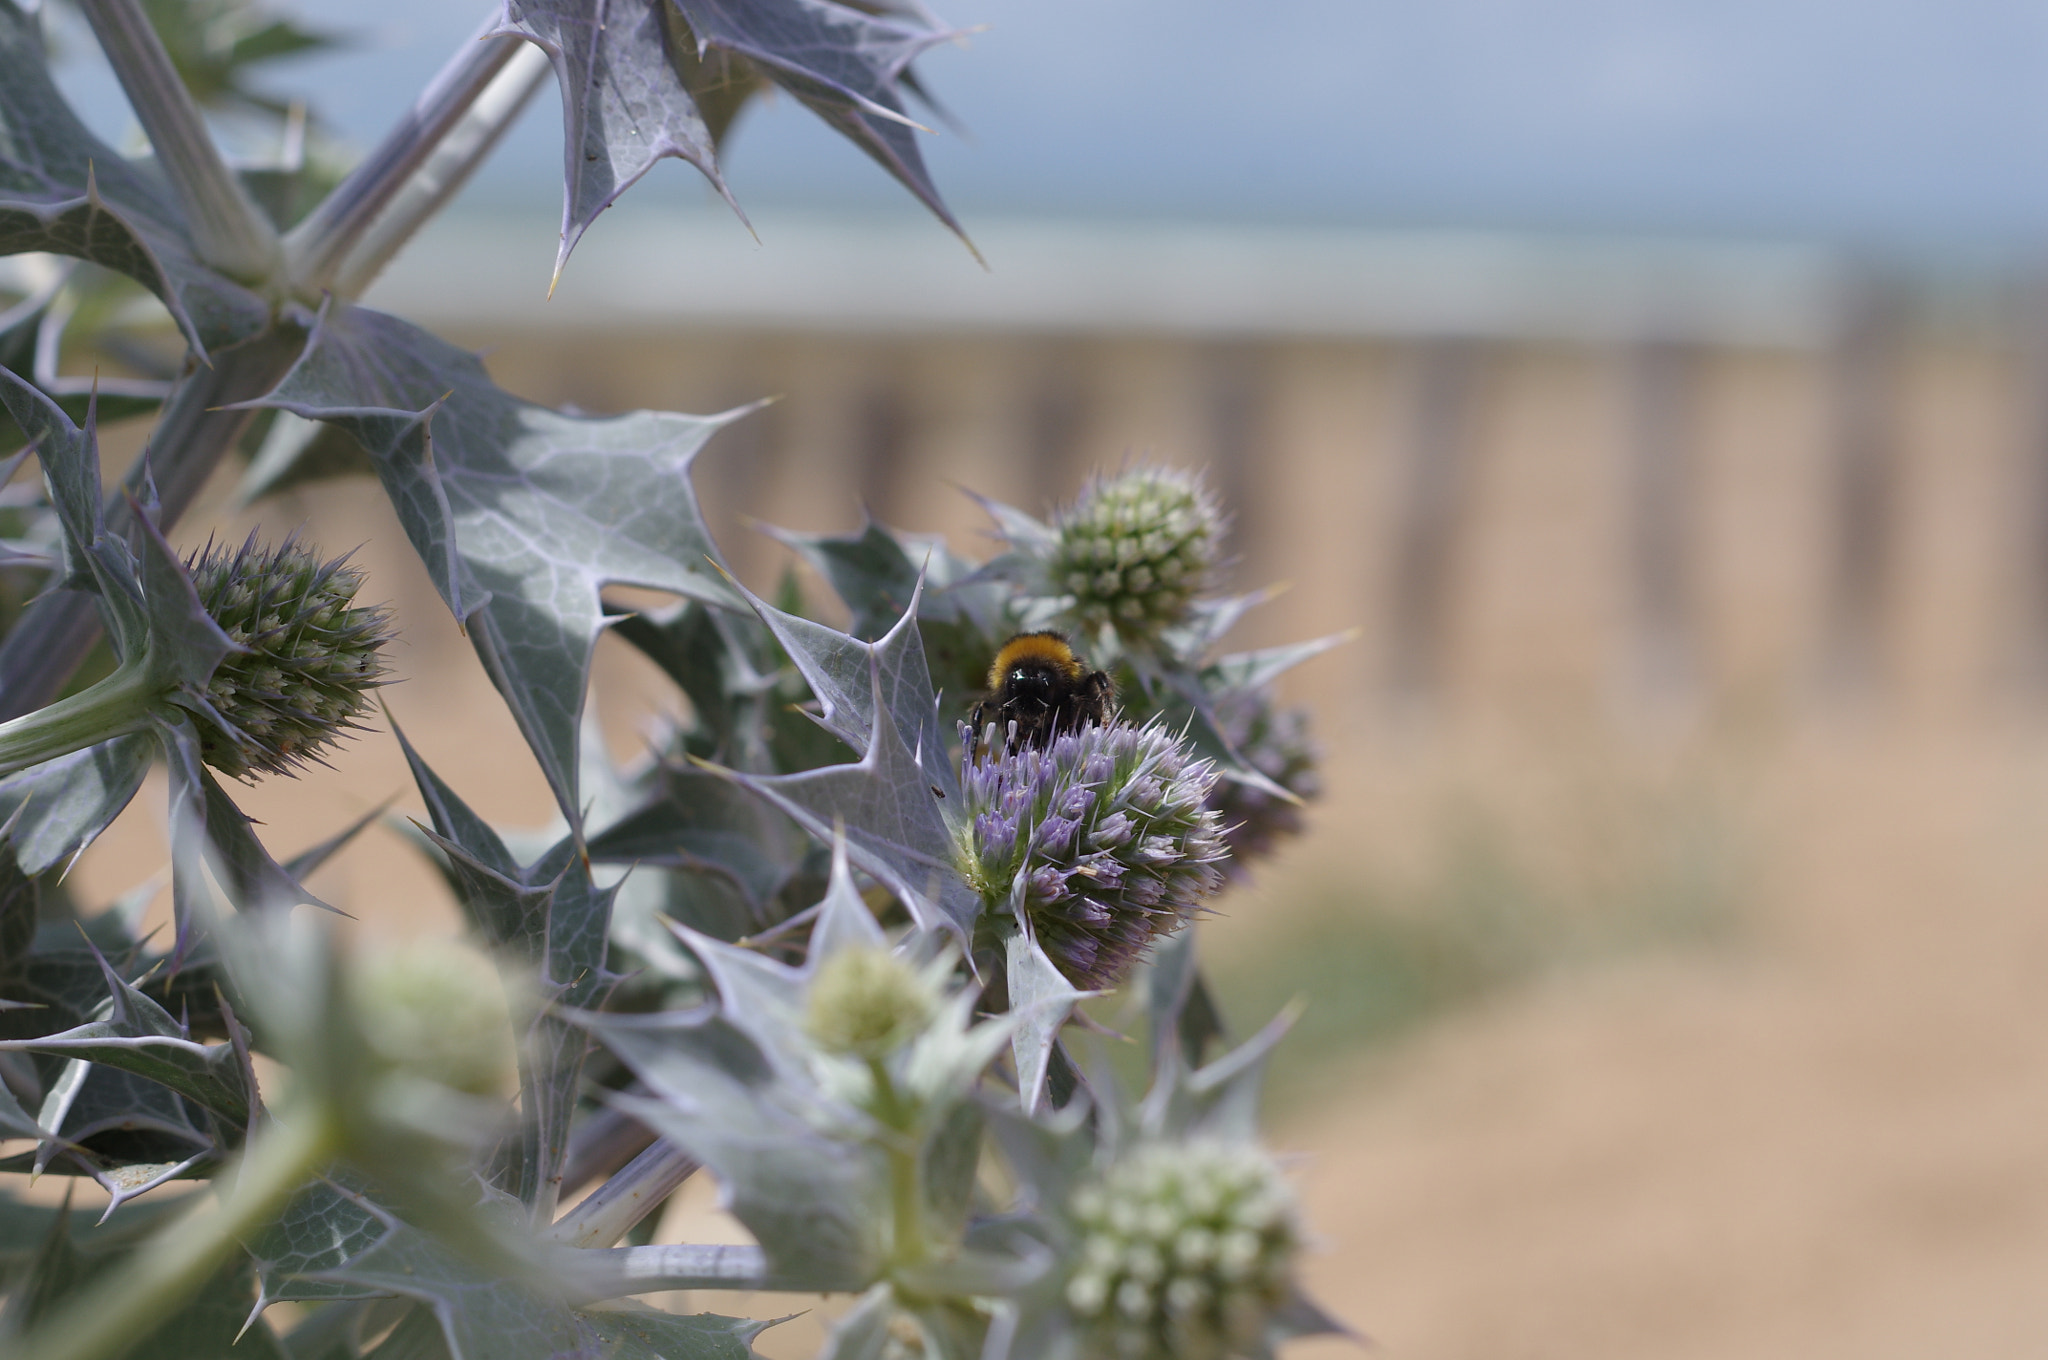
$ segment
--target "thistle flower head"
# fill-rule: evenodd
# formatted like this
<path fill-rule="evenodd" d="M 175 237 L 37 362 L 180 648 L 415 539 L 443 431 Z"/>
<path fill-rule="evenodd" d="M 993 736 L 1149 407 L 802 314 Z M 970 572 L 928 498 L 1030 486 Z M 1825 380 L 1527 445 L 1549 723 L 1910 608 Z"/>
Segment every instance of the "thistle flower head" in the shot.
<path fill-rule="evenodd" d="M 227 774 L 242 779 L 258 772 L 288 774 L 356 727 L 384 673 L 379 649 L 389 635 L 386 608 L 353 605 L 363 575 L 343 559 L 323 561 L 314 549 L 290 538 L 273 547 L 259 546 L 253 535 L 238 549 L 212 545 L 187 562 L 200 602 L 233 642 L 244 648 L 221 661 L 203 695 L 185 700 L 199 728 L 202 759 Z"/>
<path fill-rule="evenodd" d="M 1065 1284 L 1066 1306 L 1082 1325 L 1087 1354 L 1121 1360 L 1218 1360 L 1222 1357 L 1257 1353 L 1271 1316 L 1291 1295 L 1291 1266 L 1301 1241 L 1293 1195 L 1269 1156 L 1247 1144 L 1194 1141 L 1147 1143 L 1075 1192 L 1067 1207 L 1079 1237 L 1074 1267 Z"/>
<path fill-rule="evenodd" d="M 1048 571 L 1054 590 L 1073 596 L 1073 611 L 1085 624 L 1109 624 L 1126 638 L 1149 637 L 1185 619 L 1193 598 L 1211 584 L 1220 562 L 1225 524 L 1222 512 L 1198 476 L 1168 467 L 1139 466 L 1110 477 L 1093 479 L 1073 505 L 1056 514 Z"/>
<path fill-rule="evenodd" d="M 372 955 L 349 979 L 353 1009 L 368 1048 L 389 1070 L 470 1095 L 489 1095 L 501 1089 L 512 1068 L 512 1035 L 508 1007 L 497 971 L 488 960 L 474 950 L 452 942 L 426 942 Z"/>
<path fill-rule="evenodd" d="M 941 1001 L 936 987 L 916 967 L 880 946 L 844 948 L 821 963 L 812 981 L 805 1007 L 804 1026 L 806 1033 L 827 1052 L 871 1060 L 884 1059 L 929 1027 Z"/>
<path fill-rule="evenodd" d="M 1307 733 L 1307 715 L 1303 709 L 1277 707 L 1270 686 L 1225 690 L 1215 696 L 1214 711 L 1220 729 L 1247 764 L 1305 801 L 1321 793 L 1316 750 Z M 1208 801 L 1221 817 L 1229 856 L 1223 866 L 1225 873 L 1240 872 L 1247 861 L 1270 854 L 1276 840 L 1298 834 L 1303 827 L 1300 807 L 1259 788 L 1230 779 L 1219 780 Z"/>
<path fill-rule="evenodd" d="M 991 908 L 1003 907 L 1022 876 L 1021 911 L 1046 953 L 1076 987 L 1103 988 L 1119 982 L 1155 939 L 1177 928 L 1222 881 L 1216 862 L 1225 854 L 1219 818 L 1206 804 L 1216 778 L 1212 766 L 1156 721 L 1143 726 L 1115 723 L 1058 735 L 1043 749 L 988 741 L 977 759 L 972 733 L 963 733 L 963 788 L 969 820 L 961 851 L 963 872 Z"/>

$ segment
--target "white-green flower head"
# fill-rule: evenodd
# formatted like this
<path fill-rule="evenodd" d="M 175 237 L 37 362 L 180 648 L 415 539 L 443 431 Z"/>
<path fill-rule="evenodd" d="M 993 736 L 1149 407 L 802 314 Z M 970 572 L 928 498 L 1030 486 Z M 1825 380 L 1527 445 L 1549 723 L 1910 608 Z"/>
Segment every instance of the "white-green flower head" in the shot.
<path fill-rule="evenodd" d="M 941 997 L 932 977 L 884 947 L 853 944 L 822 960 L 812 977 L 804 1017 L 805 1032 L 825 1051 L 875 1061 L 886 1059 L 928 1028 L 938 1013 Z"/>
<path fill-rule="evenodd" d="M 1000 745 L 976 759 L 971 734 L 964 734 L 962 784 L 967 820 L 961 852 L 963 872 L 993 913 L 1007 906 L 1023 916 L 1050 960 L 1080 989 L 1102 989 L 1120 982 L 1156 939 L 1177 929 L 1222 882 L 1217 862 L 1226 854 L 1219 815 L 1206 805 L 1217 777 L 1212 766 L 1157 721 L 1141 726 L 1118 723 L 1061 734 L 1043 748 Z"/>
<path fill-rule="evenodd" d="M 1140 466 L 1091 481 L 1074 504 L 1056 513 L 1048 573 L 1053 590 L 1073 597 L 1073 613 L 1089 626 L 1110 625 L 1126 640 L 1148 639 L 1184 620 L 1195 597 L 1211 587 L 1222 559 L 1225 517 L 1197 474 L 1164 467 Z"/>
<path fill-rule="evenodd" d="M 1292 1268 L 1302 1240 L 1293 1194 L 1269 1156 L 1250 1144 L 1189 1141 L 1144 1143 L 1073 1194 L 1067 1208 L 1077 1234 L 1077 1250 L 1065 1287 L 1065 1303 L 1083 1330 L 1088 1354 L 1108 1360 L 1210 1360 L 1259 1353 L 1272 1316 L 1293 1297 Z"/>
<path fill-rule="evenodd" d="M 454 942 L 430 941 L 389 948 L 365 958 L 350 975 L 350 998 L 357 1025 L 368 1049 L 386 1072 L 476 1097 L 501 1093 L 514 1066 L 511 1022 L 500 976 L 490 961 L 473 949 Z"/>
<path fill-rule="evenodd" d="M 819 1111 L 820 1127 L 846 1132 L 832 1108 L 851 1108 L 918 1136 L 972 1090 L 982 1070 L 1008 1040 L 1009 1025 L 996 1021 L 975 1022 L 975 990 L 954 985 L 958 954 L 942 948 L 921 961 L 880 942 L 856 942 L 842 937 L 807 967 L 791 1017 L 809 1054 L 804 1066 L 827 1106 Z M 758 1009 L 752 1018 L 732 1017 L 744 1027 L 766 1018 Z"/>
<path fill-rule="evenodd" d="M 795 1088 L 815 1096 L 804 1117 L 831 1136 L 853 1136 L 870 1119 L 921 1129 L 970 1094 L 982 1071 L 1008 1040 L 1010 1025 L 1000 1020 L 975 1022 L 976 988 L 956 984 L 957 952 L 922 936 L 895 947 L 857 891 L 843 841 L 835 841 L 832 874 L 810 937 L 808 956 L 802 967 L 789 967 L 754 950 L 714 940 L 680 926 L 676 931 L 705 966 L 718 991 L 722 1016 L 752 1039 Z"/>
<path fill-rule="evenodd" d="M 200 602 L 233 642 L 246 650 L 230 654 L 218 666 L 203 696 L 180 701 L 194 713 L 203 760 L 230 776 L 245 778 L 257 773 L 290 774 L 339 740 L 368 711 L 370 691 L 382 683 L 381 647 L 389 635 L 389 612 L 381 606 L 355 606 L 363 575 L 343 559 L 323 560 L 315 550 L 291 538 L 276 546 L 259 546 L 253 535 L 238 549 L 213 544 L 187 562 Z"/>

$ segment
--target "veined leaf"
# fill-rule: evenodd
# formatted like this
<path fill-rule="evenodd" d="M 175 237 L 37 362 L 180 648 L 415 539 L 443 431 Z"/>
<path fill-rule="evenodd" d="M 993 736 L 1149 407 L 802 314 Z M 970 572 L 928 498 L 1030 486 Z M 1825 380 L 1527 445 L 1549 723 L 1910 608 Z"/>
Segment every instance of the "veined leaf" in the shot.
<path fill-rule="evenodd" d="M 131 801 L 149 770 L 155 742 L 146 734 L 131 734 L 52 760 L 0 780 L 0 814 L 17 818 L 5 839 L 24 873 L 37 874 L 74 859 Z"/>
<path fill-rule="evenodd" d="M 577 781 L 579 723 L 592 650 L 605 621 L 599 593 L 605 583 L 634 584 L 735 607 L 739 600 L 710 564 L 716 553 L 689 481 L 690 465 L 708 437 L 733 418 L 641 412 L 610 418 L 572 417 L 514 398 L 493 384 L 478 359 L 399 319 L 336 304 L 322 313 L 303 357 L 273 392 L 253 403 L 339 424 L 370 452 L 408 535 L 517 720 L 572 826 L 581 825 Z"/>
<path fill-rule="evenodd" d="M 958 36 L 953 32 L 875 15 L 829 0 L 673 0 L 697 37 L 700 52 L 713 47 L 745 57 L 880 164 L 964 241 L 967 236 L 944 204 L 925 167 L 899 92 L 911 61 L 921 52 Z"/>
<path fill-rule="evenodd" d="M 793 1089 L 750 1037 L 720 1018 L 696 1012 L 649 1016 L 585 1015 L 582 1019 L 661 1099 L 619 1096 L 616 1104 L 701 1161 L 717 1175 L 730 1210 L 760 1242 L 776 1277 L 817 1290 L 856 1290 L 870 1283 L 881 1260 L 880 1234 L 888 1216 L 888 1168 L 880 1148 L 831 1138 L 803 1117 L 807 1093 Z"/>
<path fill-rule="evenodd" d="M 884 702 L 880 649 L 868 653 L 869 699 L 863 707 L 873 716 L 871 731 L 862 740 L 867 752 L 858 763 L 824 767 L 786 776 L 763 776 L 728 770 L 724 774 L 773 802 L 821 840 L 829 841 L 842 828 L 851 860 L 896 895 L 922 929 L 948 930 L 963 939 L 970 938 L 982 903 L 954 866 L 954 841 L 939 806 L 944 791 L 899 734 L 896 719 Z M 914 639 L 914 620 L 906 614 L 905 626 Z"/>
<path fill-rule="evenodd" d="M 794 550 L 823 577 L 852 615 L 848 633 L 855 638 L 875 639 L 888 632 L 920 594 L 921 567 L 895 534 L 869 519 L 858 532 L 844 535 L 806 533 L 764 525 L 763 531 Z M 942 539 L 929 546 L 934 550 L 943 550 Z"/>
<path fill-rule="evenodd" d="M 231 1126 L 247 1123 L 254 1094 L 245 1068 L 232 1043 L 204 1044 L 191 1040 L 185 1027 L 123 978 L 102 958 L 99 963 L 111 997 L 110 1015 L 59 1033 L 30 1039 L 0 1040 L 0 1051 L 22 1051 L 78 1059 L 139 1075 L 182 1095 L 212 1111 Z"/>
<path fill-rule="evenodd" d="M 264 1320 L 250 1317 L 248 1304 L 252 1293 L 252 1266 L 246 1258 L 231 1259 L 199 1290 L 134 1344 L 131 1354 L 157 1360 L 217 1360 L 226 1355 L 238 1360 L 288 1360 L 289 1352 Z"/>
<path fill-rule="evenodd" d="M 34 1155 L 37 1170 L 47 1169 L 66 1144 L 78 1144 L 110 1132 L 119 1132 L 124 1154 L 113 1170 L 128 1162 L 146 1168 L 168 1169 L 217 1150 L 213 1136 L 199 1125 L 206 1122 L 204 1114 L 192 1111 L 178 1094 L 148 1078 L 111 1066 L 70 1058 L 58 1080 L 50 1086 L 35 1120 L 46 1136 Z M 161 1179 L 151 1172 L 146 1183 L 110 1184 L 108 1188 L 136 1193 Z M 96 1177 L 107 1168 L 87 1156 L 85 1169 Z"/>
<path fill-rule="evenodd" d="M 739 213 L 717 166 L 714 138 L 675 65 L 663 11 L 670 0 L 504 0 L 498 32 L 531 39 L 549 56 L 563 98 L 565 202 L 556 277 L 591 221 L 665 157 L 678 157 L 695 166 Z"/>
<path fill-rule="evenodd" d="M 1308 641 L 1222 656 L 1203 670 L 1203 678 L 1212 689 L 1254 689 L 1267 684 L 1295 666 L 1324 652 L 1357 639 L 1360 631 L 1354 628 Z"/>
<path fill-rule="evenodd" d="M 201 761 L 198 732 L 189 716 L 175 709 L 154 719 L 153 732 L 169 772 L 170 836 L 172 847 L 172 900 L 176 933 L 173 949 L 174 968 L 184 961 L 203 925 L 219 910 L 214 883 L 227 893 L 226 905 L 237 911 L 283 910 L 301 902 L 333 910 L 308 892 L 272 858 L 253 831 L 253 823 L 227 796 Z"/>
<path fill-rule="evenodd" d="M 21 1105 L 10 1089 L 0 1083 L 0 1138 L 37 1138 L 41 1132 L 34 1119 Z"/>
<path fill-rule="evenodd" d="M 509 951 L 541 971 L 541 981 L 567 1005 L 582 1007 L 598 1005 L 615 980 L 604 968 L 611 890 L 595 887 L 579 842 L 566 836 L 528 866 L 519 866 L 499 838 L 422 759 L 400 731 L 401 744 L 434 822 L 433 843 L 447 856 L 471 921 L 492 944 Z"/>
<path fill-rule="evenodd" d="M 126 541 L 107 534 L 94 413 L 89 409 L 83 425 L 75 424 L 50 397 L 10 371 L 0 370 L 0 402 L 36 450 L 59 526 L 65 566 L 61 587 L 97 594 L 116 645 L 124 657 L 142 643 L 145 630 L 141 607 L 142 590 L 133 551 Z"/>
<path fill-rule="evenodd" d="M 1093 994 L 1075 989 L 1032 936 L 1020 929 L 1007 940 L 1005 964 L 1011 1011 L 1018 1017 L 1011 1041 L 1021 1104 L 1027 1113 L 1035 1113 L 1043 1100 L 1057 1037 L 1076 1004 Z"/>
<path fill-rule="evenodd" d="M 912 745 L 916 762 L 925 772 L 929 788 L 949 792 L 957 786 L 957 773 L 946 755 L 946 745 L 937 717 L 937 703 L 917 622 L 922 587 L 914 584 L 900 617 L 882 637 L 871 643 L 779 609 L 736 583 L 734 587 L 767 626 L 810 687 L 821 706 L 820 723 L 858 752 L 868 753 L 879 725 L 878 715 L 886 713 L 900 740 Z"/>
<path fill-rule="evenodd" d="M 154 1319 L 144 1335 L 132 1339 L 134 1354 L 169 1360 L 210 1360 L 229 1353 L 241 1360 L 285 1360 L 286 1352 L 268 1326 L 258 1321 L 243 1329 L 251 1273 L 247 1261 L 231 1260 L 190 1295 Z M 13 1336 L 56 1309 L 74 1289 L 93 1278 L 91 1251 L 79 1249 L 87 1243 L 104 1244 L 107 1234 L 74 1233 L 73 1224 L 78 1215 L 53 1213 L 48 1230 L 24 1280 L 15 1281 L 6 1310 L 0 1313 L 0 1336 Z"/>
<path fill-rule="evenodd" d="M 47 395 L 0 369 L 0 401 L 35 446 L 62 530 L 67 568 L 64 585 L 94 594 L 124 668 L 138 669 L 143 688 L 204 707 L 206 687 L 222 659 L 237 648 L 202 606 L 188 572 L 146 513 L 137 507 L 132 541 L 109 532 L 103 506 L 94 412 L 78 427 Z M 18 773 L 0 785 L 0 805 L 22 812 L 10 840 L 24 870 L 35 873 L 81 850 L 124 807 L 139 785 L 151 744 L 146 737 L 128 734 Z M 158 736 L 181 779 L 174 781 L 173 810 L 187 806 L 196 826 L 205 827 L 208 807 L 227 813 L 234 809 L 199 767 L 196 739 L 189 722 L 171 710 L 157 721 Z M 215 842 L 230 873 L 230 886 L 272 897 L 306 898 L 266 856 L 238 812 L 216 817 Z M 188 884 L 179 909 L 180 950 L 189 940 Z"/>
<path fill-rule="evenodd" d="M 372 1247 L 389 1230 L 390 1221 L 359 1191 L 352 1178 L 332 1175 L 317 1179 L 293 1196 L 278 1217 L 244 1242 L 257 1269 L 258 1294 L 252 1318 L 275 1302 L 367 1298 L 383 1292 L 374 1288 L 313 1277 L 338 1267 Z"/>
<path fill-rule="evenodd" d="M 782 815 L 716 774 L 691 766 L 661 768 L 651 780 L 654 798 L 591 837 L 587 848 L 592 860 L 660 866 L 701 874 L 713 874 L 734 886 L 750 911 L 753 930 L 772 924 L 765 914 L 769 903 L 803 862 L 803 838 Z"/>

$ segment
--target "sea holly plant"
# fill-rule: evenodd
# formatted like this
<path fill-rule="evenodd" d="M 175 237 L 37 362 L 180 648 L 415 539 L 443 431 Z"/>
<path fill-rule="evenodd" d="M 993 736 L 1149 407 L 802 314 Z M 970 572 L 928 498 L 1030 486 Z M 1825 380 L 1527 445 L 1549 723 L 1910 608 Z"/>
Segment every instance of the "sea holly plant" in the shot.
<path fill-rule="evenodd" d="M 771 528 L 837 594 L 848 628 L 793 585 L 736 580 L 697 507 L 694 460 L 746 413 L 576 415 L 502 392 L 474 356 L 356 299 L 456 190 L 551 74 L 563 103 L 566 175 L 558 276 L 603 209 L 666 158 L 686 161 L 723 194 L 721 143 L 748 97 L 779 86 L 877 162 L 964 240 L 922 161 L 915 109 L 939 110 L 915 65 L 957 33 L 909 0 L 502 0 L 381 143 L 344 169 L 313 115 L 251 76 L 257 64 L 345 34 L 347 15 L 301 25 L 253 0 L 77 0 L 150 151 L 132 158 L 97 140 L 53 83 L 39 9 L 0 4 L 0 863 L 0 1171 L 25 1178 L 0 1187 L 0 1349 L 34 1360 L 245 1354 L 341 1360 L 745 1357 L 791 1294 L 841 1294 L 826 1353 L 844 1360 L 1264 1356 L 1287 1337 L 1337 1328 L 1301 1292 L 1302 1217 L 1257 1131 L 1257 1070 L 1284 1024 L 1234 1048 L 1195 962 L 1194 933 L 1227 884 L 1299 825 L 1316 766 L 1303 715 L 1277 701 L 1277 677 L 1339 639 L 1231 653 L 1223 639 L 1260 596 L 1226 594 L 1225 513 L 1196 475 L 1146 463 L 1103 474 L 1047 517 L 987 501 L 1002 547 L 986 561 L 872 522 L 850 536 Z M 371 475 L 504 699 L 559 807 L 549 830 L 492 827 L 375 709 L 392 621 L 357 567 L 290 532 L 173 549 L 194 498 L 228 458 L 247 459 L 241 497 Z M 465 937 L 396 951 L 344 944 L 303 881 L 371 819 L 280 860 L 235 802 L 236 781 L 314 777 L 336 745 L 378 725 L 403 746 L 423 813 L 405 825 L 461 912 Z M 994 654 L 1014 633 L 1054 631 L 1112 680 L 1116 703 L 1042 735 L 972 721 Z M 172 931 L 144 931 L 157 884 L 112 904 L 78 902 L 64 873 L 162 765 L 167 773 Z M 587 719 L 593 645 L 606 628 L 646 655 L 689 702 L 638 763 L 615 767 Z M 704 1174 L 751 1243 L 656 1242 L 663 1204 Z M 1141 1000 L 1150 1084 L 1129 1098 L 1096 1056 L 1118 992 Z M 755 1292 L 754 1319 L 661 1311 L 645 1298 L 692 1288 Z M 134 467 L 103 466 L 100 421 L 154 416 Z M 137 347 L 131 303 L 149 297 L 183 353 Z M 606 597 L 614 585 L 667 595 L 658 609 Z"/>

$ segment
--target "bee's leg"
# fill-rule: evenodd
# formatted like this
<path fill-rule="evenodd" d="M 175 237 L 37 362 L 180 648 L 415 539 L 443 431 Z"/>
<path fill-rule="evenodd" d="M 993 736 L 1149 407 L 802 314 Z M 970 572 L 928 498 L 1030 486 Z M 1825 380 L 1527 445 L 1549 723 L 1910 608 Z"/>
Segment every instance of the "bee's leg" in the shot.
<path fill-rule="evenodd" d="M 1116 694 L 1114 683 L 1105 671 L 1094 671 L 1084 679 L 1083 684 L 1089 715 L 1100 725 L 1106 725 L 1112 720 Z"/>

